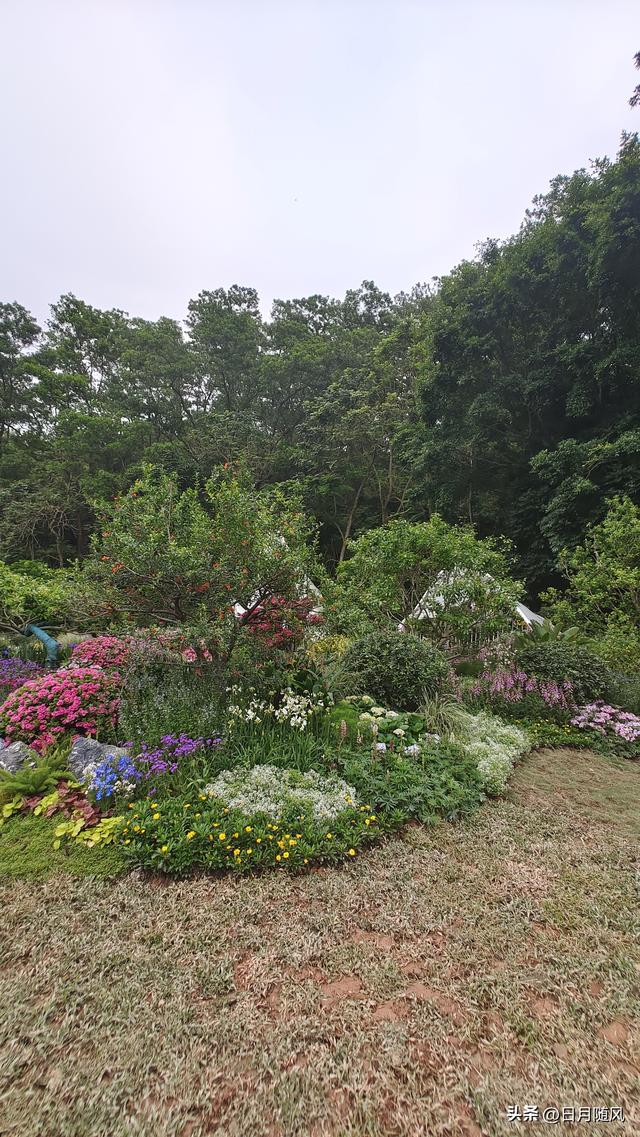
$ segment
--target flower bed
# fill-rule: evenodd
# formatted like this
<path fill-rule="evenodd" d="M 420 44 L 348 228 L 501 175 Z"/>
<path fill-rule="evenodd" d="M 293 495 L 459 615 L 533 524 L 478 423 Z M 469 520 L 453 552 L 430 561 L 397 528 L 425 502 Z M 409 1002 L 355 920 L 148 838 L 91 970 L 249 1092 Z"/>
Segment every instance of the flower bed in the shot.
<path fill-rule="evenodd" d="M 28 680 L 43 674 L 44 668 L 36 662 L 29 660 L 23 660 L 17 657 L 0 659 L 0 701 L 10 692 L 21 686 Z"/>
<path fill-rule="evenodd" d="M 91 736 L 112 732 L 117 723 L 119 677 L 117 672 L 107 672 L 96 666 L 64 668 L 29 680 L 10 694 L 0 709 L 0 731 L 8 741 L 23 741 L 42 752 L 65 736 L 76 733 Z"/>

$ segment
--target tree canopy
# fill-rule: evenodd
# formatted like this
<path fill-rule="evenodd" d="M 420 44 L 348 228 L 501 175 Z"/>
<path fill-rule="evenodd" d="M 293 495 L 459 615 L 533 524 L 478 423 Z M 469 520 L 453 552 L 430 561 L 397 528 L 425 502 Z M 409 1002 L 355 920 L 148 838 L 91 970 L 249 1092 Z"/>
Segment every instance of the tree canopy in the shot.
<path fill-rule="evenodd" d="M 203 291 L 189 303 L 185 323 L 173 319 L 143 320 L 116 309 L 103 311 L 70 294 L 57 299 L 44 329 L 18 302 L 0 304 L 0 553 L 8 563 L 28 557 L 56 567 L 87 558 L 107 502 L 127 494 L 149 464 L 168 474 L 178 494 L 189 492 L 190 510 L 205 503 L 207 482 L 219 467 L 242 467 L 253 488 L 300 494 L 302 507 L 317 522 L 321 555 L 330 570 L 350 556 L 350 542 L 393 520 L 426 523 L 437 514 L 447 523 L 472 525 L 478 538 L 506 536 L 514 548 L 515 575 L 525 581 L 530 602 L 562 580 L 561 552 L 581 546 L 589 527 L 603 521 L 610 499 L 622 495 L 640 502 L 640 145 L 637 135 L 624 135 L 618 156 L 553 180 L 548 193 L 535 199 L 518 233 L 504 242 L 484 241 L 475 259 L 463 262 L 439 280 L 393 297 L 368 280 L 339 299 L 318 295 L 275 301 L 269 318 L 263 317 L 255 289 L 239 285 Z"/>

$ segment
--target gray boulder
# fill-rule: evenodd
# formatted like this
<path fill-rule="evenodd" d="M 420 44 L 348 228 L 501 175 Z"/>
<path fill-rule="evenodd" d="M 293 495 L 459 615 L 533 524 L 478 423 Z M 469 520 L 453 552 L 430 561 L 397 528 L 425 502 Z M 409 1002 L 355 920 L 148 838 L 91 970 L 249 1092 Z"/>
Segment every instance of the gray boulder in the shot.
<path fill-rule="evenodd" d="M 35 762 L 39 757 L 37 753 L 23 742 L 18 741 L 6 746 L 0 741 L 0 767 L 13 774 L 23 766 L 26 762 Z"/>
<path fill-rule="evenodd" d="M 85 771 L 88 766 L 100 763 L 109 756 L 117 761 L 120 757 L 129 755 L 129 751 L 124 748 L 100 742 L 92 738 L 80 738 L 75 741 L 71 749 L 67 765 L 70 771 L 78 782 L 83 782 Z M 3 754 L 0 750 L 0 761 Z"/>

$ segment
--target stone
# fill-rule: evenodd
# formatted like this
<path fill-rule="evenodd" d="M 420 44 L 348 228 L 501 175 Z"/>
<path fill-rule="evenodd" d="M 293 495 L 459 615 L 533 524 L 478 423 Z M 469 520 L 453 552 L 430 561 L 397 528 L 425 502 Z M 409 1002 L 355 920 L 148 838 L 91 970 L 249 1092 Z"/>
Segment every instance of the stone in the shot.
<path fill-rule="evenodd" d="M 129 756 L 129 751 L 125 748 L 104 743 L 92 738 L 79 738 L 73 744 L 67 764 L 70 771 L 78 782 L 84 782 L 84 772 L 88 766 L 100 763 L 108 757 L 112 757 L 115 761 L 124 756 Z"/>
<path fill-rule="evenodd" d="M 27 762 L 35 762 L 39 757 L 36 751 L 29 747 L 23 742 L 18 741 L 7 745 L 0 742 L 0 766 L 12 774 L 16 772 Z"/>

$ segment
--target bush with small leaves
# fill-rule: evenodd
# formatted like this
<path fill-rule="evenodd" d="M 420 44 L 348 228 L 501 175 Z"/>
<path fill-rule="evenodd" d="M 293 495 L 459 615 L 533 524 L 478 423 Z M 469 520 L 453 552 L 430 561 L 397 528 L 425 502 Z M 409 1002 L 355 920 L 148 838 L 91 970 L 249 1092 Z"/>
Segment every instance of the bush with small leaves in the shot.
<path fill-rule="evenodd" d="M 427 699 L 446 689 L 449 673 L 447 661 L 442 652 L 427 641 L 411 634 L 396 632 L 373 632 L 354 642 L 343 655 L 342 664 L 353 692 L 367 694 L 386 706 L 415 710 Z"/>

